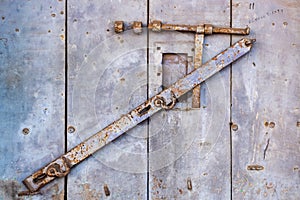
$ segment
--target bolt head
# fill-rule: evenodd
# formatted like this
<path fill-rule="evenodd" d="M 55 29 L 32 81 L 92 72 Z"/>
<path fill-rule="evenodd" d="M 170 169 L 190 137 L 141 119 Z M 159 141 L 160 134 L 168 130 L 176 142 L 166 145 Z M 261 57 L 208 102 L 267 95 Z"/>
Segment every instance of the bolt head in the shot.
<path fill-rule="evenodd" d="M 142 22 L 138 21 L 134 21 L 133 23 L 133 27 L 132 25 L 134 33 L 138 34 L 142 33 Z"/>
<path fill-rule="evenodd" d="M 152 24 L 152 31 L 159 32 L 161 31 L 162 25 L 161 21 L 153 21 Z"/>
<path fill-rule="evenodd" d="M 115 32 L 118 33 L 124 32 L 124 22 L 122 21 L 115 21 L 114 26 Z"/>

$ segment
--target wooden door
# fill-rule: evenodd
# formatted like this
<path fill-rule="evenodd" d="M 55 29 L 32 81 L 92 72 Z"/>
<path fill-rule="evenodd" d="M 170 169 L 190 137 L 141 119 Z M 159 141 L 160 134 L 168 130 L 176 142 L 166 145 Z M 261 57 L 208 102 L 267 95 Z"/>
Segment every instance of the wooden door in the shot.
<path fill-rule="evenodd" d="M 73 0 L 43 1 L 32 0 L 28 1 L 0 1 L 0 127 L 1 133 L 0 152 L 1 180 L 0 199 L 290 199 L 299 199 L 300 135 L 300 103 L 299 64 L 300 18 L 297 12 L 300 6 L 296 0 L 256 1 L 215 0 L 211 1 L 161 1 L 147 0 L 137 1 L 91 0 L 77 1 Z M 153 32 L 144 28 L 142 34 L 135 34 L 131 29 L 118 35 L 114 31 L 114 22 L 118 20 L 127 22 L 141 21 L 145 24 L 160 19 L 163 23 L 200 25 L 205 23 L 223 27 L 251 27 L 250 36 L 209 35 L 204 38 L 202 59 L 204 63 L 218 53 L 243 37 L 256 38 L 256 42 L 251 52 L 201 85 L 199 101 L 201 107 L 193 106 L 194 95 L 192 91 L 179 99 L 174 109 L 161 111 L 125 134 L 74 168 L 67 177 L 55 180 L 34 196 L 18 196 L 19 192 L 26 189 L 21 182 L 26 177 L 146 100 L 194 69 L 195 50 L 194 33 L 170 32 Z"/>

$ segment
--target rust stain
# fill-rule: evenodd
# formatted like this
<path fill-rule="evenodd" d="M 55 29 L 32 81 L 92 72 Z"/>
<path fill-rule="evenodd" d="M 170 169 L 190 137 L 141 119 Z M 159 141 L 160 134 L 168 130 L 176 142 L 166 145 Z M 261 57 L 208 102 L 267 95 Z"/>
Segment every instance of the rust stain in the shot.
<path fill-rule="evenodd" d="M 158 179 L 157 177 L 154 177 L 152 181 L 153 183 L 152 190 L 162 189 L 166 189 L 166 185 L 164 184 L 163 183 L 162 179 Z"/>
<path fill-rule="evenodd" d="M 110 191 L 107 184 L 106 183 L 103 187 L 105 195 L 108 196 L 110 196 Z"/>
<path fill-rule="evenodd" d="M 275 122 L 270 122 L 269 125 L 270 128 L 274 128 L 275 126 Z"/>
<path fill-rule="evenodd" d="M 114 28 L 114 29 L 116 33 L 120 33 L 124 31 L 124 22 L 122 21 L 115 21 Z"/>
<path fill-rule="evenodd" d="M 182 194 L 183 194 L 183 190 L 182 189 L 178 189 L 179 193 Z"/>
<path fill-rule="evenodd" d="M 53 193 L 51 197 L 52 200 L 63 200 L 64 198 L 64 191 L 62 188 L 61 191 L 58 184 L 54 184 L 53 186 L 48 189 L 51 190 Z"/>
<path fill-rule="evenodd" d="M 192 182 L 190 177 L 188 178 L 187 179 L 187 188 L 188 190 L 192 190 Z"/>
<path fill-rule="evenodd" d="M 83 189 L 83 191 L 81 193 L 82 199 L 95 200 L 102 199 L 102 193 L 97 191 L 98 190 L 92 189 L 90 188 L 90 184 L 87 183 L 82 185 Z"/>
<path fill-rule="evenodd" d="M 248 165 L 247 168 L 247 170 L 253 170 L 257 171 L 264 170 L 264 166 L 260 165 Z"/>
<path fill-rule="evenodd" d="M 264 123 L 265 127 L 268 127 L 269 126 L 269 122 L 267 121 L 265 122 Z"/>
<path fill-rule="evenodd" d="M 241 3 L 236 3 L 231 6 L 236 7 L 240 6 Z"/>
<path fill-rule="evenodd" d="M 17 181 L 13 180 L 0 180 L 0 186 L 1 190 L 0 194 L 3 195 L 1 198 L 6 199 L 16 200 L 20 200 L 21 198 L 18 197 L 18 190 L 20 189 L 20 185 Z"/>

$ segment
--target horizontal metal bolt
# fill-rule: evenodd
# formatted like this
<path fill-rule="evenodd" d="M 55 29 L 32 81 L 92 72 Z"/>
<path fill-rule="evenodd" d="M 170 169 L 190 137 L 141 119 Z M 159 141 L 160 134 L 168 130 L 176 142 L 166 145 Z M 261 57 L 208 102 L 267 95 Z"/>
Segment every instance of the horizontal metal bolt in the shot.
<path fill-rule="evenodd" d="M 204 24 L 203 26 L 178 24 L 164 24 L 160 21 L 154 21 L 148 25 L 148 28 L 158 32 L 162 30 L 168 31 L 179 31 L 194 32 L 202 34 L 211 34 L 215 33 L 228 34 L 245 35 L 247 35 L 251 32 L 249 27 L 243 28 L 217 27 L 215 27 L 210 24 Z"/>
<path fill-rule="evenodd" d="M 196 25 L 173 24 L 164 24 L 160 21 L 159 20 L 155 20 L 150 23 L 149 22 L 148 28 L 153 31 L 156 32 L 161 32 L 162 30 L 169 31 L 177 31 L 192 32 L 200 34 L 204 34 L 208 35 L 213 34 L 227 34 L 244 35 L 248 35 L 250 32 L 250 27 L 242 28 L 218 27 L 214 27 L 214 26 L 210 24 Z M 124 22 L 122 21 L 115 21 L 115 32 L 118 33 L 124 32 L 124 30 L 134 29 L 133 30 L 134 32 L 138 34 L 142 33 L 142 29 L 143 25 L 142 22 L 138 21 L 134 21 L 132 25 L 125 27 Z"/>

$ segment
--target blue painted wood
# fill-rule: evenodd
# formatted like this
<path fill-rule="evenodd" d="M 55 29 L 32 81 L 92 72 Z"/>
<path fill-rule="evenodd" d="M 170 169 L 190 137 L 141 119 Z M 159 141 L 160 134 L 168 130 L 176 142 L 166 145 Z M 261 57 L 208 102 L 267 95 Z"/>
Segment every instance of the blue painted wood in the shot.
<path fill-rule="evenodd" d="M 147 99 L 147 30 L 140 35 L 136 35 L 131 30 L 118 35 L 114 31 L 114 21 L 121 20 L 129 22 L 136 20 L 146 23 L 147 7 L 146 1 L 112 1 L 108 0 L 96 1 L 80 1 L 70 0 L 68 4 L 68 62 L 69 66 L 68 81 L 69 97 L 68 106 L 68 126 L 74 126 L 77 131 L 68 134 L 68 150 L 100 130 Z M 130 131 L 105 147 L 71 171 L 68 178 L 68 199 L 147 199 L 147 124 L 145 123 Z M 105 194 L 105 188 L 111 192 Z"/>
<path fill-rule="evenodd" d="M 0 153 L 0 199 L 17 199 L 17 193 L 26 188 L 20 182 L 26 177 L 43 165 L 64 152 L 64 131 L 65 71 L 64 58 L 65 46 L 64 36 L 65 32 L 64 21 L 65 17 L 64 13 L 65 7 L 63 1 L 0 1 L 0 103 L 0 128 L 1 132 Z M 63 199 L 63 180 L 60 180 L 52 184 L 46 189 L 44 197 L 36 196 L 35 199 Z"/>
<path fill-rule="evenodd" d="M 300 199 L 300 194 L 299 190 L 300 184 L 299 168 L 300 164 L 300 151 L 299 147 L 300 135 L 299 121 L 300 111 L 300 88 L 299 79 L 300 73 L 299 66 L 300 52 L 299 43 L 300 39 L 299 12 L 300 2 L 295 0 L 285 1 L 278 0 L 274 1 L 268 0 L 263 2 L 242 0 L 244 1 L 233 1 L 233 26 L 251 26 L 251 37 L 255 37 L 257 41 L 251 52 L 233 65 L 232 78 L 232 121 L 238 126 L 238 130 L 232 132 L 233 146 L 233 199 Z M 252 167 L 259 165 L 261 170 L 256 170 Z M 234 37 L 234 41 L 240 39 Z"/>
<path fill-rule="evenodd" d="M 149 148 L 150 146 L 149 161 L 150 175 L 149 177 L 150 199 L 230 199 L 231 192 L 230 187 L 230 135 L 228 126 L 230 113 L 229 107 L 230 95 L 229 97 L 230 88 L 229 81 L 230 77 L 229 68 L 214 76 L 201 86 L 201 109 L 194 109 L 189 106 L 185 106 L 189 109 L 175 110 L 159 113 L 151 118 L 149 125 Z M 150 1 L 150 20 L 160 19 L 165 23 L 198 25 L 206 23 L 210 23 L 216 26 L 230 26 L 230 2 L 227 0 L 215 0 L 213 1 L 187 1 L 183 3 L 182 1 Z M 182 33 L 163 32 L 159 33 L 150 33 L 149 38 L 149 43 L 150 47 L 154 47 L 150 55 L 149 82 L 150 90 L 150 94 L 156 93 L 161 83 L 161 77 L 156 75 L 161 72 L 161 60 L 156 57 L 157 46 L 155 46 L 160 44 L 160 49 L 165 53 L 187 53 L 193 61 L 194 53 L 189 51 L 194 48 L 194 34 L 188 33 Z M 211 35 L 204 38 L 203 63 L 230 45 L 230 37 L 227 35 Z M 170 73 L 162 74 L 162 76 L 173 76 L 175 72 L 171 71 Z M 191 104 L 191 96 L 186 99 Z M 188 189 L 188 182 L 193 186 Z"/>
<path fill-rule="evenodd" d="M 283 1 L 248 2 L 244 0 L 232 3 L 233 27 L 251 26 L 251 36 L 258 38 L 251 54 L 234 64 L 231 83 L 229 70 L 225 70 L 202 86 L 201 97 L 202 108 L 185 111 L 181 110 L 172 111 L 150 119 L 150 126 L 143 124 L 77 167 L 70 173 L 67 186 L 69 199 L 141 199 L 172 198 L 183 199 L 194 198 L 209 199 L 230 198 L 232 193 L 233 199 L 299 199 L 299 98 L 300 90 L 298 82 L 299 72 L 299 18 L 297 12 L 300 3 L 295 0 Z M 18 199 L 17 193 L 26 188 L 20 183 L 24 178 L 64 152 L 65 98 L 65 1 L 34 0 L 22 1 L 0 1 L 0 169 L 0 199 Z M 69 149 L 147 98 L 147 79 L 156 86 L 162 84 L 157 76 L 160 68 L 146 68 L 146 53 L 144 44 L 147 40 L 146 31 L 139 37 L 130 32 L 115 36 L 112 27 L 115 20 L 135 21 L 142 20 L 145 24 L 147 16 L 147 1 L 72 1 L 68 3 L 68 61 L 69 65 L 68 80 L 68 125 L 75 128 L 75 133 L 68 133 L 68 145 Z M 171 23 L 209 23 L 222 26 L 230 26 L 230 4 L 228 0 L 173 2 L 150 1 L 150 20 L 156 19 Z M 154 36 L 149 34 L 150 62 L 158 46 L 175 51 L 172 41 L 181 40 L 183 44 L 179 53 L 192 52 L 188 45 L 193 43 L 193 35 L 184 36 L 168 33 Z M 204 62 L 230 43 L 229 36 L 210 36 L 205 38 Z M 64 199 L 64 180 L 60 179 L 45 187 L 43 194 L 23 199 Z M 151 154 L 147 163 L 147 134 L 151 137 L 148 144 L 149 151 L 166 152 L 163 148 L 176 135 L 183 138 L 174 142 L 167 151 L 173 153 L 161 158 Z M 230 83 L 232 87 L 232 121 L 236 126 L 232 126 L 232 150 L 230 149 L 230 132 L 228 126 L 230 119 Z M 149 185 L 147 185 L 146 169 L 155 169 L 149 173 Z M 263 170 L 254 170 L 256 165 L 263 166 Z M 110 195 L 104 194 L 107 186 Z M 187 188 L 190 180 L 193 188 Z M 240 39 L 233 36 L 233 41 Z M 168 162 L 163 168 L 159 166 Z M 149 93 L 153 92 L 151 85 Z"/>

